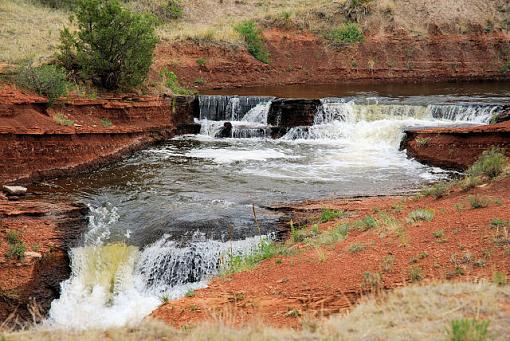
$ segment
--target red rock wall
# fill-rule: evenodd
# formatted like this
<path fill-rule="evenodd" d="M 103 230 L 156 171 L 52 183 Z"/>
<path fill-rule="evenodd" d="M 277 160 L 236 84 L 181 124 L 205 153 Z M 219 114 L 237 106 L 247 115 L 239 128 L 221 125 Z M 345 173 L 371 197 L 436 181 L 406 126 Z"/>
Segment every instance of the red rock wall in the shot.
<path fill-rule="evenodd" d="M 444 129 L 433 129 L 407 132 L 402 144 L 401 148 L 406 149 L 408 155 L 423 163 L 440 167 L 464 170 L 468 168 L 478 159 L 482 152 L 493 147 L 497 147 L 504 148 L 510 158 L 510 122 L 506 122 L 495 125 L 472 128 Z"/>

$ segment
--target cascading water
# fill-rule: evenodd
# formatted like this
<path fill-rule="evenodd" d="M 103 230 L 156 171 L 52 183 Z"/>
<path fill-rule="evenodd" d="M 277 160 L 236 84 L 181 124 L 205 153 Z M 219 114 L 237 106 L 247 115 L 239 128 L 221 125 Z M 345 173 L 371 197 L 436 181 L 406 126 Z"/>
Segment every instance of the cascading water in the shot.
<path fill-rule="evenodd" d="M 272 97 L 200 96 L 200 111 L 201 134 L 195 137 L 179 137 L 138 153 L 116 165 L 80 176 L 71 185 L 62 179 L 54 180 L 63 194 L 88 202 L 91 209 L 89 228 L 83 239 L 83 245 L 71 251 L 72 277 L 62 284 L 62 296 L 53 302 L 47 323 L 52 326 L 71 328 L 109 327 L 137 323 L 159 305 L 163 296 L 172 299 L 181 297 L 189 290 L 206 286 L 208 279 L 218 273 L 231 256 L 250 253 L 266 238 L 273 238 L 280 213 L 262 208 L 270 204 L 336 196 L 394 194 L 414 189 L 429 181 L 443 178 L 449 175 L 440 169 L 425 166 L 409 159 L 398 149 L 403 129 L 411 127 L 487 123 L 493 114 L 501 111 L 501 105 L 429 98 L 422 103 L 423 98 L 325 98 L 315 115 L 312 127 L 293 127 L 280 139 L 270 139 L 273 127 L 267 124 Z M 224 127 L 225 122 L 232 123 L 231 138 L 215 138 Z M 252 207 L 257 209 L 258 224 L 254 223 Z"/>

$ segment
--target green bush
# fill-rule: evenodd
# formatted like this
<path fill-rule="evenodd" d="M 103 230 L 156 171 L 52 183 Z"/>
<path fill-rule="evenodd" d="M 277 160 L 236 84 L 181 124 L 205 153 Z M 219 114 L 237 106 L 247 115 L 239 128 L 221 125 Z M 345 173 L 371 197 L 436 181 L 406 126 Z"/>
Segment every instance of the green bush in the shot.
<path fill-rule="evenodd" d="M 18 241 L 18 242 L 11 244 L 10 242 L 9 247 L 6 256 L 9 259 L 16 259 L 20 260 L 24 258 L 24 253 L 25 255 L 26 248 L 22 241 Z"/>
<path fill-rule="evenodd" d="M 502 286 L 507 284 L 507 277 L 505 273 L 497 271 L 498 272 L 494 272 L 492 278 L 493 283 L 497 285 Z"/>
<path fill-rule="evenodd" d="M 360 243 L 354 243 L 349 246 L 348 251 L 351 253 L 357 253 L 363 251 L 365 248 L 364 244 Z"/>
<path fill-rule="evenodd" d="M 353 23 L 345 23 L 340 26 L 331 30 L 326 36 L 326 37 L 333 45 L 338 46 L 363 42 L 364 40 L 364 35 L 361 29 L 357 24 Z"/>
<path fill-rule="evenodd" d="M 74 33 L 66 27 L 61 33 L 61 43 L 58 58 L 62 65 L 72 71 L 83 79 L 92 81 L 95 85 L 100 86 L 108 90 L 125 89 L 130 89 L 142 83 L 146 78 L 153 59 L 153 52 L 158 40 L 155 31 L 156 19 L 153 15 L 135 13 L 123 8 L 117 0 L 79 0 L 73 10 L 74 14 L 72 18 L 78 30 Z"/>
<path fill-rule="evenodd" d="M 434 217 L 434 213 L 435 212 L 430 209 L 416 209 L 408 214 L 407 221 L 409 223 L 414 223 L 420 221 L 432 221 Z"/>
<path fill-rule="evenodd" d="M 324 209 L 321 215 L 320 221 L 322 222 L 320 223 L 324 223 L 337 218 L 342 217 L 345 215 L 345 212 L 340 210 L 338 210 Z"/>
<path fill-rule="evenodd" d="M 506 164 L 507 160 L 505 156 L 504 150 L 500 148 L 491 148 L 491 149 L 484 151 L 477 161 L 467 170 L 467 175 L 472 177 L 481 176 L 486 176 L 490 178 L 494 178 L 502 173 Z"/>
<path fill-rule="evenodd" d="M 489 321 L 485 320 L 463 319 L 458 320 L 454 320 L 451 322 L 450 339 L 452 341 L 484 341 L 488 339 L 488 333 Z"/>
<path fill-rule="evenodd" d="M 38 67 L 33 67 L 30 63 L 21 66 L 16 72 L 15 78 L 14 80 L 16 84 L 22 88 L 34 91 L 40 95 L 48 98 L 49 105 L 52 105 L 58 98 L 67 94 L 69 85 L 65 71 L 61 68 L 54 65 L 45 65 Z"/>
<path fill-rule="evenodd" d="M 53 118 L 58 125 L 65 126 L 73 126 L 75 123 L 75 121 L 71 119 L 70 119 L 65 115 L 61 113 L 56 113 Z"/>
<path fill-rule="evenodd" d="M 255 21 L 245 21 L 234 26 L 235 31 L 239 33 L 243 38 L 247 45 L 248 50 L 253 57 L 262 62 L 268 64 L 269 62 L 269 53 L 263 39 L 262 33 L 260 29 L 256 25 Z"/>
<path fill-rule="evenodd" d="M 178 79 L 177 75 L 173 72 L 165 68 L 161 71 L 160 75 L 165 79 L 165 85 L 171 90 L 174 95 L 190 95 L 194 92 L 181 86 Z"/>
<path fill-rule="evenodd" d="M 489 200 L 486 198 L 476 195 L 474 196 L 469 196 L 468 199 L 472 208 L 474 209 L 483 208 L 487 207 L 489 204 Z"/>
<path fill-rule="evenodd" d="M 449 189 L 449 184 L 446 182 L 440 182 L 426 188 L 421 193 L 426 196 L 431 196 L 436 199 L 442 198 L 442 197 L 446 195 Z"/>
<path fill-rule="evenodd" d="M 161 19 L 173 20 L 182 18 L 184 13 L 184 8 L 181 0 L 169 0 L 161 6 L 158 15 Z"/>

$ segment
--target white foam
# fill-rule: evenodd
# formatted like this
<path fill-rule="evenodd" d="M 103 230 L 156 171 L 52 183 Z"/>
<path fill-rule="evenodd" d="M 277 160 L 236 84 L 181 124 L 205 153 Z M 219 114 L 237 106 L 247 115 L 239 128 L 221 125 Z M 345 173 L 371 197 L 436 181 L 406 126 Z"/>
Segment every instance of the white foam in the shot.
<path fill-rule="evenodd" d="M 205 149 L 199 149 L 193 150 L 187 153 L 186 156 L 196 158 L 209 159 L 221 164 L 231 163 L 241 161 L 264 161 L 270 159 L 277 159 L 292 158 L 292 156 L 287 155 L 280 151 L 272 149 L 243 150 L 241 150 L 222 148 L 217 149 L 213 148 L 207 148 Z"/>

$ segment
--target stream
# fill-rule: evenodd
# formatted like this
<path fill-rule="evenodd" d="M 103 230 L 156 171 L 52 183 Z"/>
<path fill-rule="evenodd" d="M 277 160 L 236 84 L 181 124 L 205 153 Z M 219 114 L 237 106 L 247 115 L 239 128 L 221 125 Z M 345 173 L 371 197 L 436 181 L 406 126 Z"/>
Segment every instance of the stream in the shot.
<path fill-rule="evenodd" d="M 449 177 L 451 172 L 423 165 L 406 157 L 405 151 L 398 151 L 404 129 L 485 124 L 506 105 L 510 104 L 509 83 L 504 86 L 476 86 L 455 90 L 447 86 L 437 86 L 436 91 L 407 87 L 348 91 L 329 87 L 309 89 L 314 98 L 321 98 L 321 107 L 315 115 L 312 127 L 293 127 L 277 140 L 270 137 L 267 116 L 273 96 L 293 96 L 307 92 L 303 86 L 292 88 L 239 90 L 240 96 L 213 94 L 200 96 L 200 115 L 201 131 L 199 135 L 180 136 L 138 152 L 112 165 L 71 178 L 58 179 L 38 184 L 36 189 L 51 197 L 84 202 L 90 207 L 89 227 L 83 237 L 82 245 L 71 250 L 72 276 L 62 284 L 62 296 L 53 302 L 46 324 L 53 327 L 78 329 L 130 325 L 140 321 L 161 304 L 162 299 L 176 299 L 195 289 L 204 287 L 227 264 L 230 256 L 252 253 L 263 239 L 277 239 L 280 233 L 278 222 L 283 215 L 266 207 L 312 199 L 366 195 L 398 194 L 416 190 L 428 183 Z M 233 123 L 232 138 L 216 138 L 226 121 Z M 257 215 L 259 226 L 254 222 L 253 208 Z"/>

